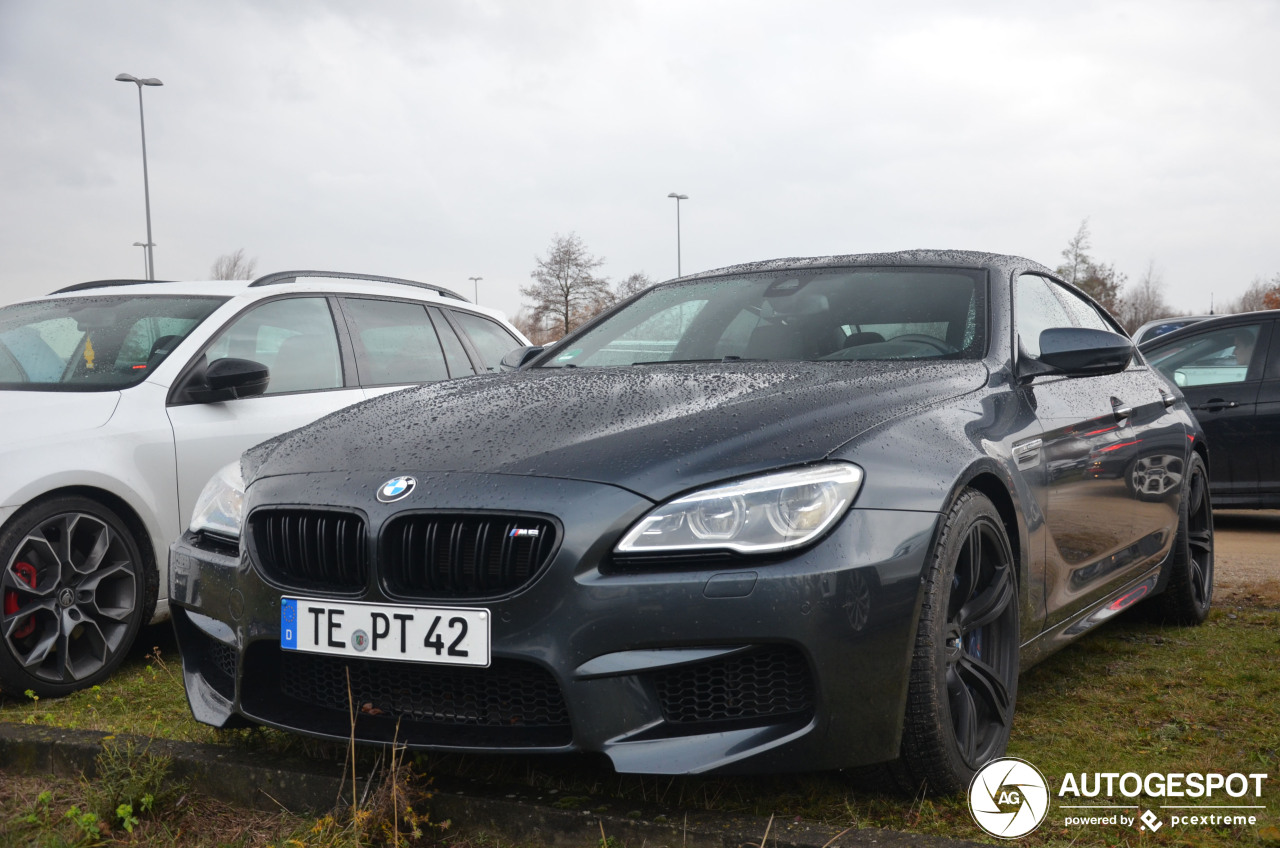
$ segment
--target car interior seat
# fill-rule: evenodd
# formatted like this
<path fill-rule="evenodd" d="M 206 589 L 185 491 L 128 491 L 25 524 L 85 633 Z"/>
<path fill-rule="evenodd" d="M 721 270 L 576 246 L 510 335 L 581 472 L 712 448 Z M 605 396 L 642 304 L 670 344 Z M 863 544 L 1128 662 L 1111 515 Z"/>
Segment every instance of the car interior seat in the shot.
<path fill-rule="evenodd" d="M 267 394 L 335 388 L 342 384 L 336 342 L 328 336 L 319 334 L 298 334 L 283 341 L 273 361 L 269 365 L 270 379 Z"/>

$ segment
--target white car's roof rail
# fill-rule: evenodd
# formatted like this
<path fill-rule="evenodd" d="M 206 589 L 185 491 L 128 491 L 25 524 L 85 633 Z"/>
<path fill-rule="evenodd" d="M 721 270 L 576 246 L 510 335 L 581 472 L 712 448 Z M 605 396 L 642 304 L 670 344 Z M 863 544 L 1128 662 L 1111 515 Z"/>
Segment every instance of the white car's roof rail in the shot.
<path fill-rule="evenodd" d="M 97 288 L 137 285 L 156 283 L 173 282 L 164 280 L 113 279 L 85 282 L 71 285 L 61 288 L 49 293 L 51 295 L 85 290 Z"/>
<path fill-rule="evenodd" d="M 335 278 L 356 281 L 367 281 L 405 285 L 434 291 L 439 294 L 466 302 L 470 302 L 460 294 L 441 286 L 406 279 L 359 273 L 306 270 L 277 272 L 258 278 L 251 283 L 249 287 L 256 287 L 290 283 L 299 278 Z"/>

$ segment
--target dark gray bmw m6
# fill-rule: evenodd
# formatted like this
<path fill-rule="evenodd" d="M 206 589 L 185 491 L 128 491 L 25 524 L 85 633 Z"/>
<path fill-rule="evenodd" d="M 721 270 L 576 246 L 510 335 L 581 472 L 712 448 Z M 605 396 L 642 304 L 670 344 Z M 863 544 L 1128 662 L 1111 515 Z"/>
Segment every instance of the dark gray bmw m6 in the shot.
<path fill-rule="evenodd" d="M 1078 291 L 1028 259 L 968 252 L 916 251 L 765 262 L 699 274 L 649 288 L 546 349 L 520 349 L 507 358 L 514 371 L 401 391 L 356 406 L 254 448 L 212 480 L 171 560 L 172 607 L 193 715 L 216 727 L 251 722 L 323 737 L 467 752 L 603 752 L 619 772 L 672 773 L 808 770 L 878 765 L 903 787 L 954 793 L 1007 746 L 1020 670 L 1141 600 L 1166 621 L 1195 625 L 1207 616 L 1213 588 L 1213 532 L 1202 434 L 1177 389 L 1144 362 L 1110 317 Z"/>

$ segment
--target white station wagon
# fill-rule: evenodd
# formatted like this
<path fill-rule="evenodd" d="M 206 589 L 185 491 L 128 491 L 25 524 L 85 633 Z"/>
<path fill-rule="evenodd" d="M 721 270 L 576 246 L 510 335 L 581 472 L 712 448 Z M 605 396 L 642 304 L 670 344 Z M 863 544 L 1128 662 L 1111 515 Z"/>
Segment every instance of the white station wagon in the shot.
<path fill-rule="evenodd" d="M 402 387 L 497 370 L 503 354 L 529 342 L 498 313 L 477 306 L 445 288 L 406 280 L 335 272 L 299 271 L 272 274 L 250 281 L 163 282 L 103 281 L 70 286 L 41 299 L 0 307 L 0 644 L 0 690 L 58 696 L 100 681 L 118 666 L 143 624 L 168 614 L 167 556 L 170 543 L 184 531 L 202 489 L 213 473 L 253 445 L 359 401 Z"/>

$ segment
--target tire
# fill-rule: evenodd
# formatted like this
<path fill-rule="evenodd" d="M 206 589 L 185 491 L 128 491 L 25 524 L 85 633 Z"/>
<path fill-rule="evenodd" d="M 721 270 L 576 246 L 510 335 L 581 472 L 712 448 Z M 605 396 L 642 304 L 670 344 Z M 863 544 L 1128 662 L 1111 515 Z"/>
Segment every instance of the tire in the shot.
<path fill-rule="evenodd" d="M 0 537 L 0 689 L 18 697 L 29 690 L 42 698 L 65 695 L 104 680 L 119 666 L 155 605 L 159 572 L 143 557 L 131 530 L 115 513 L 98 502 L 84 497 L 59 497 L 29 506 L 18 513 Z"/>
<path fill-rule="evenodd" d="M 1018 593 L 1013 555 L 1003 522 L 991 501 L 975 490 L 965 490 L 950 509 L 929 560 L 924 597 L 913 654 L 900 757 L 890 767 L 902 791 L 954 794 L 965 792 L 977 770 L 1006 752 L 1014 711 L 1019 667 Z"/>
<path fill-rule="evenodd" d="M 1199 454 L 1193 454 L 1189 463 L 1179 511 L 1179 523 L 1173 547 L 1166 561 L 1167 584 L 1165 590 L 1152 601 L 1153 611 L 1162 622 L 1186 626 L 1198 625 L 1208 617 L 1214 586 L 1214 540 L 1213 519 L 1206 468 Z"/>

